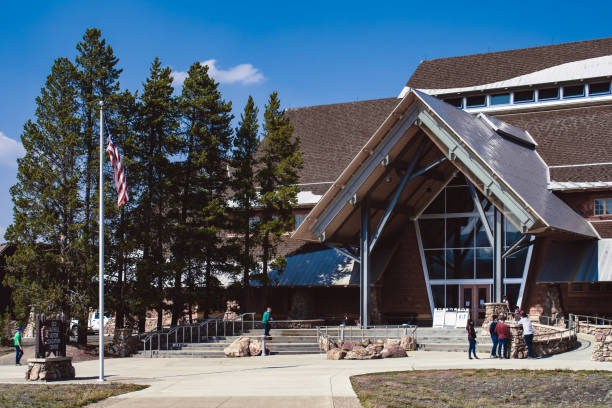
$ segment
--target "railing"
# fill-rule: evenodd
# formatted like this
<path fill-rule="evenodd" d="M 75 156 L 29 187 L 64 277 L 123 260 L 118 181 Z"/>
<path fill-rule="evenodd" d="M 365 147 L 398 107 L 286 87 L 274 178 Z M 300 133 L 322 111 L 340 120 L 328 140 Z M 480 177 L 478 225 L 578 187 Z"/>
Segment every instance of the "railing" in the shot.
<path fill-rule="evenodd" d="M 359 326 L 348 326 L 344 325 L 334 326 L 317 326 L 317 338 L 324 336 L 331 339 L 342 340 L 359 338 L 363 339 L 368 338 L 372 340 L 394 338 L 399 338 L 407 335 L 416 338 L 417 334 L 417 325 L 412 325 L 405 324 L 401 325 L 381 325 Z"/>
<path fill-rule="evenodd" d="M 582 323 L 593 325 L 612 325 L 612 320 L 600 317 L 582 315 L 570 314 L 569 316 L 569 320 L 574 321 L 575 325 Z"/>
<path fill-rule="evenodd" d="M 194 343 L 194 331 L 197 331 L 197 337 L 195 342 L 207 341 L 212 337 L 216 338 L 221 336 L 236 335 L 236 326 L 238 321 L 240 324 L 240 329 L 239 333 L 244 333 L 245 327 L 245 317 L 250 316 L 250 321 L 247 321 L 247 325 L 250 323 L 251 329 L 255 329 L 255 312 L 244 313 L 232 319 L 228 319 L 210 318 L 198 323 L 187 325 L 180 325 L 172 327 L 167 330 L 162 329 L 146 333 L 145 338 L 142 339 L 145 356 L 147 352 L 147 344 L 150 357 L 153 357 L 153 350 L 156 339 L 157 352 L 163 349 L 169 350 L 171 344 L 176 344 Z M 174 336 L 174 342 L 171 343 L 171 336 Z M 231 334 L 228 333 L 231 322 Z M 214 337 L 212 333 L 214 327 Z M 165 344 L 161 343 L 165 339 Z"/>

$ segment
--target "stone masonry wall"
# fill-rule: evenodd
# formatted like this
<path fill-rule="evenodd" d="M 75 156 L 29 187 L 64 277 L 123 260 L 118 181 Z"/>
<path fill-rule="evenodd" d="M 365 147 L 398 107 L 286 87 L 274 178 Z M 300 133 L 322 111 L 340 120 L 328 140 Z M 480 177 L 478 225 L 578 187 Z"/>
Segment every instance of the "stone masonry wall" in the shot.
<path fill-rule="evenodd" d="M 562 353 L 574 349 L 577 345 L 577 337 L 564 329 L 533 323 L 535 335 L 532 343 L 534 356 L 537 357 Z M 509 354 L 510 358 L 527 358 L 527 350 L 523 335 L 523 330 L 521 325 L 515 322 L 506 322 L 510 329 L 511 338 L 509 344 Z"/>
<path fill-rule="evenodd" d="M 595 338 L 594 347 L 592 355 L 593 360 L 602 362 L 606 361 L 611 362 L 612 360 L 612 326 L 599 326 L 595 331 Z"/>

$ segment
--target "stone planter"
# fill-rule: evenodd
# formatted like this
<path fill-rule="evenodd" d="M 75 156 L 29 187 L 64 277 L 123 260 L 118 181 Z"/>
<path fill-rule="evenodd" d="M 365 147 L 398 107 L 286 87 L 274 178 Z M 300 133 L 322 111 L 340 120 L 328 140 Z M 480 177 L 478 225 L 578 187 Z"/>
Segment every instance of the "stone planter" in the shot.
<path fill-rule="evenodd" d="M 72 364 L 72 357 L 56 357 L 52 358 L 44 358 L 28 359 L 28 368 L 26 372 L 26 380 L 31 381 L 47 381 L 70 380 L 75 378 L 75 370 Z"/>

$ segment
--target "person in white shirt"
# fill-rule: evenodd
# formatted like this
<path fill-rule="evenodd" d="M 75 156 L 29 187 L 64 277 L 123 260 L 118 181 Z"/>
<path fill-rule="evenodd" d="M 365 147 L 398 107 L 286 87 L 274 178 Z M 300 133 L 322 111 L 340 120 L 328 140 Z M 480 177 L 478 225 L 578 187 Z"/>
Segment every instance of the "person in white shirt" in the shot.
<path fill-rule="evenodd" d="M 534 331 L 531 321 L 527 315 L 523 310 L 521 313 L 521 318 L 518 323 L 522 325 L 524 339 L 527 347 L 528 353 L 528 358 L 534 358 L 532 348 L 532 343 Z"/>

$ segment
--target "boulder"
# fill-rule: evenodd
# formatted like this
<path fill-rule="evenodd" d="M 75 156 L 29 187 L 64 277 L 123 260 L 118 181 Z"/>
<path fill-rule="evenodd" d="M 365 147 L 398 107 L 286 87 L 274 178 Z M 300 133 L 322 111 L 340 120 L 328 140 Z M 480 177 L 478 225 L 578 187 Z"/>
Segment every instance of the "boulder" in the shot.
<path fill-rule="evenodd" d="M 237 339 L 227 347 L 224 350 L 224 354 L 228 357 L 244 357 L 249 356 L 249 349 L 250 339 L 247 337 L 240 337 Z"/>
<path fill-rule="evenodd" d="M 400 345 L 400 340 L 398 339 L 386 339 L 383 344 L 384 348 L 398 347 L 402 347 Z"/>
<path fill-rule="evenodd" d="M 252 356 L 258 356 L 262 354 L 262 350 L 263 346 L 262 341 L 257 339 L 250 339 L 249 346 L 249 354 Z M 270 355 L 269 354 L 269 350 L 270 349 L 266 348 L 266 354 Z"/>
<path fill-rule="evenodd" d="M 342 344 L 342 349 L 346 351 L 350 351 L 355 347 L 356 343 L 351 341 L 344 341 Z"/>
<path fill-rule="evenodd" d="M 365 338 L 363 339 L 362 339 L 360 343 L 362 347 L 367 347 L 371 342 L 369 338 Z"/>
<path fill-rule="evenodd" d="M 415 338 L 411 336 L 401 336 L 400 341 L 400 347 L 407 351 L 412 351 L 417 349 L 417 343 Z"/>
<path fill-rule="evenodd" d="M 386 347 L 382 350 L 381 357 L 384 358 L 388 358 L 405 357 L 407 356 L 406 351 L 402 348 L 398 346 L 389 346 L 391 347 Z"/>
<path fill-rule="evenodd" d="M 346 355 L 347 354 L 344 350 L 337 348 L 333 349 L 332 349 L 327 352 L 327 359 L 330 360 L 338 360 L 343 359 Z"/>
<path fill-rule="evenodd" d="M 383 348 L 384 348 L 382 344 L 371 344 L 366 347 L 367 352 L 375 357 L 372 358 L 380 358 Z"/>
<path fill-rule="evenodd" d="M 320 336 L 318 341 L 319 349 L 326 352 L 332 349 L 337 347 L 336 343 L 333 340 L 326 336 Z"/>

